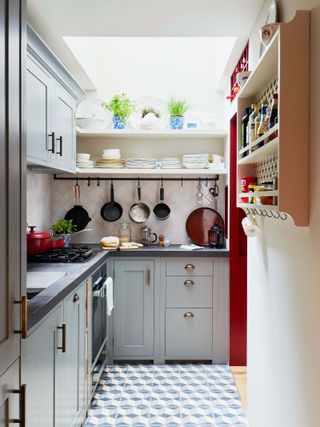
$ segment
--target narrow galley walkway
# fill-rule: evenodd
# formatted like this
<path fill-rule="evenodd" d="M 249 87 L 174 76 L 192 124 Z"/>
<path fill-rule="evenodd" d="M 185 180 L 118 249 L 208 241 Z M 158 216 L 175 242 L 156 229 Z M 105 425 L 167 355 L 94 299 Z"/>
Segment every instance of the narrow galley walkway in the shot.
<path fill-rule="evenodd" d="M 190 364 L 168 365 L 118 365 L 110 366 L 102 378 L 89 411 L 85 427 L 101 426 L 170 427 L 207 427 L 211 426 L 224 427 L 248 427 L 231 371 L 228 366 L 197 364 Z"/>

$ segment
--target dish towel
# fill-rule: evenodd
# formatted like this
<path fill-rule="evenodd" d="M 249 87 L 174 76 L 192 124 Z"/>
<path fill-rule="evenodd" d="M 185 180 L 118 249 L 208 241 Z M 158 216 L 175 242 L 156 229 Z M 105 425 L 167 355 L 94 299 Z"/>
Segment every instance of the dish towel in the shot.
<path fill-rule="evenodd" d="M 107 315 L 110 316 L 114 307 L 113 302 L 113 279 L 110 277 L 109 277 L 106 282 L 107 303 Z"/>
<path fill-rule="evenodd" d="M 184 250 L 188 250 L 191 251 L 204 249 L 205 248 L 194 244 L 184 244 L 179 247 Z"/>

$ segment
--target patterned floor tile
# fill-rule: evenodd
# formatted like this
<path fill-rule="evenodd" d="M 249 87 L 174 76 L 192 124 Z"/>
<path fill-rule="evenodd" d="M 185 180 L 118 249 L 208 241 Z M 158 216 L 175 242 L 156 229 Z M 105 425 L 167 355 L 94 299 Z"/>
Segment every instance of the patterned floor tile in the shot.
<path fill-rule="evenodd" d="M 247 427 L 247 422 L 244 416 L 237 390 L 229 366 L 192 364 L 174 365 L 149 365 L 134 364 L 132 365 L 117 365 L 108 367 L 101 380 L 90 409 L 85 427 L 101 426 L 106 427 L 110 426 L 161 427 Z"/>

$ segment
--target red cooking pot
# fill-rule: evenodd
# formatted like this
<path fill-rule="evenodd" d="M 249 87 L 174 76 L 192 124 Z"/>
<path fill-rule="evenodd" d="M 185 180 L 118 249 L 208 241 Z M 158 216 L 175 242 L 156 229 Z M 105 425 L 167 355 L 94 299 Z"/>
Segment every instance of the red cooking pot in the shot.
<path fill-rule="evenodd" d="M 36 226 L 29 226 L 30 231 L 27 234 L 27 254 L 28 256 L 45 253 L 50 249 L 52 245 L 52 241 L 51 234 L 47 231 L 35 231 Z"/>

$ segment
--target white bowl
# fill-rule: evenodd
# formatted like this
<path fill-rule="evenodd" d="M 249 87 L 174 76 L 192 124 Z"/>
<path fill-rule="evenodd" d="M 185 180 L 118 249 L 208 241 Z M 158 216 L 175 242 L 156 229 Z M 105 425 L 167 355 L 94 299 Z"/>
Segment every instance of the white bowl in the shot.
<path fill-rule="evenodd" d="M 90 160 L 90 157 L 91 155 L 87 153 L 77 153 L 76 157 L 77 161 L 86 161 Z"/>
<path fill-rule="evenodd" d="M 120 149 L 104 149 L 102 153 L 102 157 L 108 159 L 119 159 L 121 158 L 121 154 Z"/>
<path fill-rule="evenodd" d="M 106 122 L 104 120 L 97 118 L 77 118 L 76 121 L 78 127 L 84 129 L 101 129 L 106 126 Z"/>

